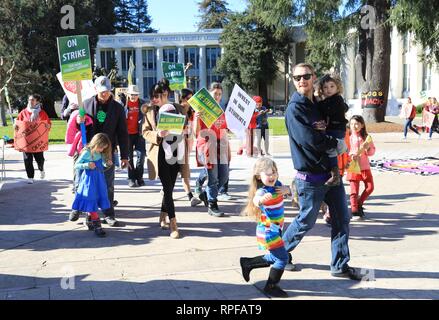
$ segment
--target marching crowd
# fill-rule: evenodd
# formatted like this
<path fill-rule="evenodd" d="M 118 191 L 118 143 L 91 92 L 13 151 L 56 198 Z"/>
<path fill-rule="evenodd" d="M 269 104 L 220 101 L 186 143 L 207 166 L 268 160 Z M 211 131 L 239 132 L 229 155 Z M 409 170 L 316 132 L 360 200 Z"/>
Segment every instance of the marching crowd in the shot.
<path fill-rule="evenodd" d="M 245 143 L 237 154 L 242 154 L 245 148 L 247 156 L 259 156 L 253 168 L 247 203 L 242 212 L 255 218 L 257 223 L 256 233 L 258 246 L 269 253 L 251 258 L 241 258 L 240 262 L 244 279 L 249 282 L 251 269 L 271 266 L 264 292 L 272 296 L 285 297 L 286 293 L 278 285 L 284 270 L 295 270 L 291 253 L 315 223 L 322 203 L 326 204 L 328 211 L 326 217 L 332 229 L 331 236 L 332 259 L 330 264 L 332 276 L 361 280 L 358 270 L 349 266 L 349 223 L 352 215 L 360 219 L 365 216 L 363 205 L 374 188 L 368 157 L 374 154 L 375 148 L 362 116 L 354 116 L 348 121 L 345 116 L 347 106 L 342 97 L 343 90 L 338 77 L 328 74 L 318 80 L 312 65 L 302 63 L 294 66 L 292 78 L 297 91 L 291 96 L 286 113 L 285 120 L 291 150 L 293 185 L 283 184 L 278 180 L 279 173 L 275 161 L 269 157 L 268 116 L 269 108 L 264 107 L 260 96 L 252 97 L 257 106 L 247 130 Z M 63 118 L 67 119 L 66 143 L 70 145 L 68 153 L 73 159 L 73 189 L 75 196 L 69 220 L 76 221 L 84 213 L 86 226 L 100 237 L 106 236 L 98 213 L 100 209 L 107 226 L 117 226 L 114 193 L 115 165 L 120 161 L 120 167 L 128 169 L 128 186 L 132 188 L 144 186 L 144 164 L 146 158 L 148 179 L 160 179 L 162 202 L 158 218 L 160 228 L 169 230 L 170 238 L 180 238 L 173 196 L 175 184 L 180 173 L 191 207 L 203 203 L 210 215 L 221 218 L 225 215 L 217 200 L 228 199 L 229 169 L 232 156 L 229 139 L 229 130 L 224 112 L 209 128 L 202 120 L 203 110 L 196 112 L 188 102 L 194 93 L 188 89 L 182 89 L 177 102 L 170 102 L 171 91 L 168 80 L 163 79 L 156 83 L 149 92 L 149 103 L 140 99 L 138 87 L 130 84 L 125 97 L 114 97 L 109 79 L 102 75 L 94 81 L 97 94 L 83 103 L 85 114 L 80 112 L 77 105 L 68 102 L 62 110 Z M 158 129 L 160 115 L 164 112 L 178 114 L 186 118 L 181 135 Z M 41 99 L 38 95 L 31 95 L 27 107 L 19 114 L 19 119 L 26 121 L 49 120 L 39 103 Z M 289 196 L 297 198 L 300 213 L 284 231 L 284 198 Z M 23 153 L 29 179 L 33 179 L 32 156 L 36 159 L 41 175 L 44 176 L 44 157 L 42 152 L 38 154 Z M 197 166 L 202 168 L 196 182 L 194 193 L 190 184 L 191 171 L 188 154 L 195 148 Z M 223 89 L 220 83 L 212 83 L 208 91 L 219 105 L 222 99 Z M 351 189 L 350 196 L 351 214 L 348 210 L 345 189 L 340 178 L 346 173 Z M 364 182 L 365 190 L 360 192 L 360 182 Z M 81 126 L 85 127 L 86 138 L 82 136 Z M 89 143 L 83 144 L 83 138 Z"/>

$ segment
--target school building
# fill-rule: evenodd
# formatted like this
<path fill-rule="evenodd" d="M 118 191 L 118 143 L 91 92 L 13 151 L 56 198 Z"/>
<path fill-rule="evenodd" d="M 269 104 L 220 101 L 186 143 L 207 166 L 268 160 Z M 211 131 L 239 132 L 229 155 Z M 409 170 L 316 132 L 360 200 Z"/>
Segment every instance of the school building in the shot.
<path fill-rule="evenodd" d="M 213 82 L 222 80 L 221 75 L 215 72 L 216 63 L 224 51 L 219 42 L 222 29 L 212 29 L 195 32 L 183 33 L 121 34 L 99 36 L 95 58 L 95 65 L 109 70 L 114 62 L 117 66 L 120 75 L 127 77 L 131 55 L 135 65 L 135 76 L 133 80 L 139 87 L 142 97 L 147 98 L 149 90 L 154 83 L 164 75 L 161 66 L 161 61 L 184 63 L 192 62 L 192 67 L 188 72 L 188 86 L 195 91 L 203 87 L 207 87 Z M 414 43 L 412 35 L 408 34 L 402 35 L 393 29 L 391 37 L 392 44 L 390 85 L 388 113 L 395 113 L 398 107 L 406 97 L 411 96 L 415 104 L 423 101 L 425 96 L 436 95 L 435 91 L 439 86 L 439 73 L 437 67 L 428 65 L 420 61 L 418 56 L 422 49 Z M 306 35 L 301 27 L 296 27 L 292 36 L 292 49 L 288 63 L 280 65 L 277 79 L 268 88 L 268 99 L 272 105 L 285 105 L 294 89 L 294 85 L 290 74 L 292 66 L 305 60 L 305 47 Z M 351 106 L 359 105 L 359 99 L 361 95 L 357 86 L 355 74 L 355 52 L 357 46 L 354 44 L 346 50 L 341 70 L 341 75 L 344 83 L 345 91 L 344 96 Z"/>

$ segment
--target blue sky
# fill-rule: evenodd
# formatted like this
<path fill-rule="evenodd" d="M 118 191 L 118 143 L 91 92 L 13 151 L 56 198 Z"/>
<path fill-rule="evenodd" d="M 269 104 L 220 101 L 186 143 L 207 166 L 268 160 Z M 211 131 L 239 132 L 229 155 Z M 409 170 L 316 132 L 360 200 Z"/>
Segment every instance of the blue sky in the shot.
<path fill-rule="evenodd" d="M 151 27 L 162 33 L 171 32 L 169 33 L 180 32 L 189 32 L 197 30 L 196 24 L 200 21 L 197 2 L 200 0 L 148 0 L 148 13 L 152 19 Z M 238 11 L 242 12 L 247 6 L 247 0 L 228 0 L 228 8 L 233 11 Z"/>

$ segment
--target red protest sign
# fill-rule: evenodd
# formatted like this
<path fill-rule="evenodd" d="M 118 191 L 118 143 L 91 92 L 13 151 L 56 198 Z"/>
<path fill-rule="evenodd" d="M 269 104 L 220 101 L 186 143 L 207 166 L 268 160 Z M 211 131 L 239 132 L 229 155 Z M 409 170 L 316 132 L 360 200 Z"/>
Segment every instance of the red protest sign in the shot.
<path fill-rule="evenodd" d="M 15 125 L 16 128 L 14 132 L 14 148 L 21 152 L 35 153 L 40 152 L 47 151 L 48 148 L 50 125 L 47 121 L 39 121 L 33 122 L 16 120 Z"/>

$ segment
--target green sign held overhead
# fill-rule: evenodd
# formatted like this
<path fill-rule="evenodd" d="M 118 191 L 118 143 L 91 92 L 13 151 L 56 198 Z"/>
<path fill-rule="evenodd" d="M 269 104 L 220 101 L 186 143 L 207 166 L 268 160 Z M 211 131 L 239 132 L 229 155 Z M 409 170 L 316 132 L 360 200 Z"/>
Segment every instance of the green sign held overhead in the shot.
<path fill-rule="evenodd" d="M 186 87 L 186 80 L 184 70 L 184 65 L 180 63 L 174 63 L 162 62 L 162 67 L 164 76 L 170 83 L 170 89 L 174 91 L 175 90 L 180 90 Z"/>
<path fill-rule="evenodd" d="M 215 100 L 205 88 L 202 88 L 189 99 L 188 102 L 194 110 L 201 113 L 200 117 L 206 126 L 210 129 L 212 125 L 223 113 L 222 109 Z"/>
<path fill-rule="evenodd" d="M 166 112 L 163 112 L 159 113 L 159 120 L 158 122 L 157 129 L 165 131 L 166 130 L 173 134 L 175 134 L 179 135 L 182 133 L 184 126 L 186 117 L 184 115 L 176 114 Z"/>
<path fill-rule="evenodd" d="M 92 80 L 92 75 L 89 44 L 87 35 L 80 35 L 76 36 L 61 37 L 57 38 L 60 66 L 62 75 L 62 79 L 64 82 L 69 81 Z"/>

